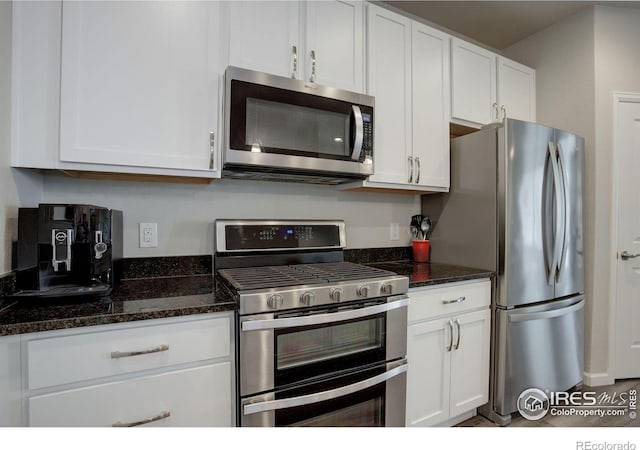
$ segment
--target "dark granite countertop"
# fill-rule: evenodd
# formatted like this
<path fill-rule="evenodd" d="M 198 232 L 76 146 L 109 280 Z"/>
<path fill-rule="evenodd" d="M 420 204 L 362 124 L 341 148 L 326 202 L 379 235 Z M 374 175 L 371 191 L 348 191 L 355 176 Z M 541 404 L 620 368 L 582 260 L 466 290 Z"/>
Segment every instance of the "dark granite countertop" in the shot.
<path fill-rule="evenodd" d="M 0 303 L 0 336 L 12 335 L 97 325 L 197 314 L 236 310 L 237 303 L 230 293 L 212 277 L 210 256 L 159 258 L 135 260 L 128 261 L 127 279 L 123 280 L 110 296 L 89 301 L 85 300 L 57 302 L 41 300 L 37 303 L 25 300 L 14 301 L 9 297 L 4 297 L 4 304 Z M 346 260 L 394 272 L 410 278 L 410 288 L 491 277 L 493 273 L 489 271 L 438 263 L 415 263 L 406 258 L 410 257 L 406 248 L 392 249 L 345 250 Z M 3 279 L 4 286 L 13 287 L 13 277 Z M 180 276 L 166 276 L 169 272 Z"/>
<path fill-rule="evenodd" d="M 400 275 L 408 276 L 410 280 L 410 288 L 420 287 L 446 283 L 493 277 L 493 272 L 485 270 L 439 263 L 420 263 L 409 261 L 393 261 L 394 262 L 371 263 L 370 266 L 394 272 Z"/>
<path fill-rule="evenodd" d="M 37 302 L 26 300 L 13 301 L 5 298 L 4 309 L 0 310 L 0 336 L 47 331 L 53 330 L 178 316 L 236 310 L 236 300 L 209 275 L 203 275 L 123 280 L 110 296 L 88 301 L 48 301 L 41 300 Z M 162 292 L 162 297 L 158 297 L 158 292 Z"/>

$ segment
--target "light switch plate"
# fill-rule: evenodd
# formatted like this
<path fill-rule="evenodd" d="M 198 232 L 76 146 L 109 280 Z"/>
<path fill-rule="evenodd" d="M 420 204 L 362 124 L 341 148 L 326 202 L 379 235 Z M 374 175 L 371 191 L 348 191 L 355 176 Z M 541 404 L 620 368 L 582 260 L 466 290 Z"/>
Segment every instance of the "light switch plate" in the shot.
<path fill-rule="evenodd" d="M 145 248 L 158 247 L 158 238 L 157 223 L 139 223 L 139 248 Z"/>
<path fill-rule="evenodd" d="M 390 240 L 395 241 L 395 240 L 399 240 L 399 223 L 391 223 L 390 226 Z"/>

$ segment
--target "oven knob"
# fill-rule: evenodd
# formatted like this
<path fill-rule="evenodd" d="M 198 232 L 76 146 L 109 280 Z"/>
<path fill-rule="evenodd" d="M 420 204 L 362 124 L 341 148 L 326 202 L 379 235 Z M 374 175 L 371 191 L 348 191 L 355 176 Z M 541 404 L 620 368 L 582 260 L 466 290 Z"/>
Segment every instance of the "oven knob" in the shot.
<path fill-rule="evenodd" d="M 315 294 L 312 292 L 306 291 L 300 297 L 300 302 L 307 306 L 312 306 L 315 300 Z"/>
<path fill-rule="evenodd" d="M 359 287 L 358 286 L 357 292 L 358 296 L 363 297 L 367 297 L 369 293 L 369 286 L 367 285 L 363 285 Z"/>
<path fill-rule="evenodd" d="M 330 299 L 334 301 L 335 302 L 339 302 L 342 300 L 343 290 L 342 288 L 334 288 L 330 293 Z"/>
<path fill-rule="evenodd" d="M 277 294 L 274 294 L 269 297 L 267 301 L 267 305 L 272 309 L 277 309 L 282 307 L 284 300 L 282 296 Z"/>
<path fill-rule="evenodd" d="M 391 295 L 392 293 L 392 284 L 390 283 L 386 283 L 382 285 L 380 291 L 381 291 L 381 295 Z"/>

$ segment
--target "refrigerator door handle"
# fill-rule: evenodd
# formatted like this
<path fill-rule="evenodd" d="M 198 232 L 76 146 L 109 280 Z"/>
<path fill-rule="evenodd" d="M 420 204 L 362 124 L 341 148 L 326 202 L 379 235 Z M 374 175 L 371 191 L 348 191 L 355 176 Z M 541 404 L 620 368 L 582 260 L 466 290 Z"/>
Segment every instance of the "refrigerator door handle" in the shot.
<path fill-rule="evenodd" d="M 532 313 L 514 314 L 509 315 L 508 318 L 509 322 L 521 322 L 533 320 L 546 319 L 567 315 L 572 313 L 582 308 L 586 302 L 582 298 L 579 302 L 569 306 L 548 311 L 536 312 Z"/>
<path fill-rule="evenodd" d="M 556 148 L 554 142 L 549 142 L 547 145 L 547 156 L 551 165 L 553 176 L 553 194 L 555 213 L 555 228 L 553 232 L 553 250 L 551 254 L 551 262 L 549 265 L 549 269 L 547 272 L 547 283 L 550 285 L 554 284 L 555 280 L 554 280 L 558 266 L 558 236 L 559 232 L 558 227 L 560 214 L 562 213 L 560 210 L 560 203 L 558 197 L 558 192 L 560 180 L 559 178 L 558 161 L 556 158 Z M 554 220 L 551 218 L 547 218 L 547 220 Z"/>
<path fill-rule="evenodd" d="M 561 231 L 560 224 L 561 226 L 560 218 L 564 212 L 564 204 L 561 208 L 560 199 L 560 185 L 561 181 L 560 176 L 560 171 L 557 158 L 557 152 L 555 144 L 552 142 L 548 142 L 548 149 L 552 168 L 554 183 L 555 218 L 556 216 L 553 249 L 553 254 L 548 281 L 552 285 L 557 271 L 560 247 L 561 243 L 560 238 Z M 562 222 L 562 227 L 564 227 L 564 218 Z"/>
<path fill-rule="evenodd" d="M 565 258 L 567 250 L 566 245 L 567 232 L 566 228 L 567 220 L 567 200 L 568 196 L 567 187 L 567 180 L 568 176 L 566 171 L 566 167 L 563 149 L 560 143 L 558 143 L 557 147 L 559 166 L 562 183 L 562 202 L 563 206 L 562 223 L 562 241 L 561 250 L 558 257 L 557 266 L 558 273 L 557 275 L 559 278 L 562 272 L 563 262 Z"/>

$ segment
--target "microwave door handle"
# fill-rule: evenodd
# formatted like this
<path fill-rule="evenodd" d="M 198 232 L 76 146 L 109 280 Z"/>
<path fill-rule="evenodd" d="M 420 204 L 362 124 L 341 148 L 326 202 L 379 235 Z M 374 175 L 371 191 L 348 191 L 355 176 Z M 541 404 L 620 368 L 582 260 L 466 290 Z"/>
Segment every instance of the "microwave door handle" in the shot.
<path fill-rule="evenodd" d="M 364 130 L 364 126 L 362 114 L 360 107 L 356 105 L 352 105 L 352 113 L 354 117 L 355 121 L 355 137 L 351 157 L 352 160 L 358 161 L 362 150 Z"/>
<path fill-rule="evenodd" d="M 243 414 L 247 415 L 272 411 L 313 404 L 341 397 L 361 391 L 386 381 L 408 371 L 408 364 L 406 363 L 378 375 L 372 377 L 365 380 L 331 390 L 284 399 L 274 400 L 248 404 L 243 407 Z"/>
<path fill-rule="evenodd" d="M 242 331 L 270 330 L 323 324 L 349 320 L 370 316 L 386 312 L 400 308 L 407 307 L 409 303 L 409 299 L 407 295 L 397 296 L 397 300 L 373 306 L 339 312 L 296 317 L 291 317 L 274 319 L 254 320 L 249 320 L 241 323 L 241 327 Z"/>

